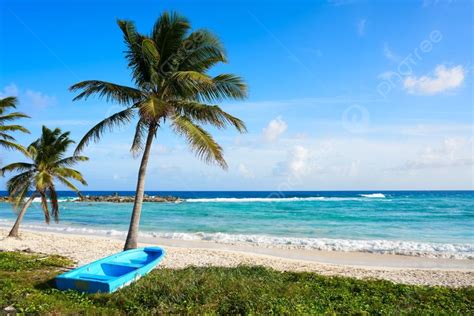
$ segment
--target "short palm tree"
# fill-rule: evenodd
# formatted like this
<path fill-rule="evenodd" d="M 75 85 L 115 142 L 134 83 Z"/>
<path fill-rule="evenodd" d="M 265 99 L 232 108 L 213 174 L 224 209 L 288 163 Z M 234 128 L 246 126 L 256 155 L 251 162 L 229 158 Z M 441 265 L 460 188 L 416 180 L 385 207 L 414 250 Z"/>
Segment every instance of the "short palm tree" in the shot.
<path fill-rule="evenodd" d="M 239 119 L 229 114 L 213 103 L 228 99 L 242 99 L 246 97 L 246 85 L 240 77 L 231 74 L 209 75 L 208 71 L 215 65 L 226 60 L 222 44 L 213 34 L 206 30 L 198 30 L 191 32 L 191 26 L 187 19 L 177 14 L 169 14 L 165 12 L 157 20 L 150 35 L 144 35 L 137 32 L 133 22 L 120 20 L 118 24 L 122 31 L 127 48 L 126 55 L 134 83 L 134 87 L 125 86 L 107 82 L 94 80 L 77 83 L 71 87 L 71 91 L 80 91 L 74 100 L 85 99 L 93 94 L 123 105 L 125 109 L 110 116 L 93 127 L 83 138 L 78 145 L 75 153 L 80 153 L 89 142 L 99 140 L 105 130 L 128 123 L 137 118 L 136 129 L 131 149 L 132 153 L 143 152 L 139 169 L 135 199 L 128 233 L 124 249 L 137 248 L 137 239 L 145 185 L 145 176 L 152 143 L 159 128 L 168 123 L 176 133 L 185 137 L 193 151 L 206 162 L 215 162 L 223 168 L 227 168 L 221 147 L 201 125 L 208 124 L 222 129 L 229 125 L 235 127 L 240 132 L 247 131 L 244 123 Z"/>
<path fill-rule="evenodd" d="M 55 221 L 59 222 L 59 208 L 55 183 L 56 180 L 63 184 L 80 195 L 78 188 L 70 180 L 75 180 L 84 185 L 87 184 L 80 172 L 70 167 L 78 162 L 88 160 L 88 158 L 83 156 L 78 156 L 64 157 L 69 146 L 74 143 L 69 137 L 69 132 L 63 132 L 58 128 L 51 130 L 43 125 L 41 137 L 29 145 L 26 150 L 25 154 L 31 161 L 30 163 L 20 162 L 10 164 L 2 168 L 0 172 L 18 172 L 7 183 L 7 187 L 10 199 L 16 211 L 21 208 L 16 221 L 9 234 L 10 237 L 18 237 L 19 228 L 26 211 L 33 201 L 35 197 L 40 197 L 46 223 L 50 223 L 51 214 Z M 51 205 L 51 212 L 48 206 L 48 198 Z M 28 196 L 29 192 L 33 192 Z"/>
<path fill-rule="evenodd" d="M 16 140 L 11 134 L 11 132 L 15 132 L 17 131 L 25 133 L 29 133 L 28 129 L 20 125 L 12 124 L 7 124 L 10 122 L 22 118 L 30 118 L 26 114 L 19 112 L 14 112 L 6 113 L 10 109 L 16 109 L 17 99 L 16 97 L 7 97 L 0 100 L 0 147 L 8 149 L 15 149 L 20 151 L 25 152 L 25 148 L 16 142 Z"/>

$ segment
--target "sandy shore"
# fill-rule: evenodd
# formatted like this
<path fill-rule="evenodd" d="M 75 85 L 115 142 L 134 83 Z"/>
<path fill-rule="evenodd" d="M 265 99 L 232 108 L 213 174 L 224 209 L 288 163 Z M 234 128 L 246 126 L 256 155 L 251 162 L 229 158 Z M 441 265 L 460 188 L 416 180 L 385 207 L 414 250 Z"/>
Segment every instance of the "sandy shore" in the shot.
<path fill-rule="evenodd" d="M 348 276 L 362 279 L 367 278 L 384 279 L 399 283 L 427 285 L 439 285 L 453 287 L 474 286 L 474 262 L 470 260 L 450 260 L 406 257 L 401 256 L 352 253 L 338 253 L 310 252 L 303 250 L 274 250 L 255 247 L 234 246 L 230 245 L 220 246 L 213 243 L 201 243 L 193 244 L 167 240 L 147 240 L 142 245 L 158 244 L 164 247 L 168 253 L 160 267 L 175 268 L 183 268 L 189 266 L 217 266 L 234 267 L 240 265 L 261 265 L 281 271 L 308 271 L 326 275 Z M 72 259 L 80 265 L 90 262 L 102 257 L 121 251 L 123 244 L 121 240 L 96 236 L 87 236 L 46 232 L 22 231 L 20 239 L 6 238 L 7 230 L 0 229 L 0 251 L 28 251 L 41 253 L 62 255 Z"/>

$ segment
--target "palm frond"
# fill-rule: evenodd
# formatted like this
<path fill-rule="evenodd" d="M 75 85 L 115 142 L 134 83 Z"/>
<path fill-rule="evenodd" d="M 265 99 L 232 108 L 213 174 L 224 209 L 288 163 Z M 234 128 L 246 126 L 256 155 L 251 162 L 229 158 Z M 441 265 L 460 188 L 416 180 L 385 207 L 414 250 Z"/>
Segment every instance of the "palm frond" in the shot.
<path fill-rule="evenodd" d="M 2 139 L 0 139 L 0 147 L 3 147 L 7 149 L 13 150 L 17 150 L 27 155 L 27 150 L 21 145 L 14 142 Z"/>
<path fill-rule="evenodd" d="M 126 109 L 116 113 L 105 119 L 99 123 L 89 130 L 86 134 L 81 140 L 77 146 L 75 150 L 74 155 L 78 155 L 91 141 L 97 142 L 101 137 L 106 130 L 111 130 L 114 128 L 128 124 L 133 119 L 135 107 L 130 107 Z"/>
<path fill-rule="evenodd" d="M 168 79 L 162 90 L 162 94 L 163 98 L 168 99 L 195 99 L 200 91 L 206 91 L 212 89 L 214 84 L 211 77 L 206 74 L 195 71 L 177 71 L 172 74 Z"/>
<path fill-rule="evenodd" d="M 64 158 L 56 162 L 55 165 L 59 167 L 67 166 L 71 166 L 79 162 L 84 161 L 88 161 L 89 159 L 88 157 L 84 156 L 74 156 L 70 157 Z"/>
<path fill-rule="evenodd" d="M 62 176 L 56 175 L 56 178 L 62 183 L 66 186 L 80 195 L 80 191 L 74 184 L 64 177 Z"/>
<path fill-rule="evenodd" d="M 227 164 L 223 156 L 223 151 L 219 144 L 215 141 L 209 133 L 187 118 L 182 116 L 175 116 L 172 120 L 172 125 L 175 131 L 186 138 L 191 149 L 196 155 L 198 157 L 207 163 L 216 163 L 224 169 L 227 169 Z"/>
<path fill-rule="evenodd" d="M 152 31 L 151 37 L 156 44 L 161 56 L 160 66 L 167 64 L 172 64 L 177 52 L 191 27 L 189 21 L 184 17 L 174 12 L 172 13 L 164 12 L 158 19 L 155 24 Z"/>
<path fill-rule="evenodd" d="M 20 173 L 14 176 L 8 180 L 6 186 L 10 196 L 16 196 L 21 189 L 26 186 L 29 188 L 29 185 L 31 185 L 34 178 L 35 172 L 33 171 L 28 171 Z"/>
<path fill-rule="evenodd" d="M 219 39 L 212 33 L 204 29 L 193 31 L 184 41 L 178 52 L 179 59 L 177 61 L 179 65 L 177 70 L 182 71 L 192 70 L 202 72 L 206 71 L 219 62 L 226 62 L 225 50 Z"/>
<path fill-rule="evenodd" d="M 222 110 L 219 106 L 215 105 L 209 105 L 191 101 L 178 101 L 173 103 L 176 110 L 180 115 L 185 116 L 191 119 L 191 120 L 206 124 L 210 124 L 218 128 L 224 128 L 228 125 L 234 126 L 240 133 L 246 132 L 247 130 L 244 122 L 237 118 Z"/>
<path fill-rule="evenodd" d="M 60 176 L 66 178 L 70 178 L 75 180 L 79 182 L 84 185 L 87 185 L 87 183 L 82 174 L 78 171 L 70 168 L 62 167 L 63 168 L 58 168 L 54 170 L 55 176 Z"/>
<path fill-rule="evenodd" d="M 145 60 L 148 66 L 149 70 L 148 69 L 150 78 L 149 87 L 152 91 L 159 91 L 158 85 L 159 86 L 161 80 L 158 71 L 158 66 L 160 59 L 160 55 L 157 49 L 156 45 L 152 39 L 144 38 L 141 44 L 142 53 Z"/>
<path fill-rule="evenodd" d="M 147 125 L 145 121 L 143 119 L 139 119 L 136 126 L 133 140 L 132 145 L 130 150 L 134 155 L 143 149 L 143 140 L 147 129 Z"/>
<path fill-rule="evenodd" d="M 29 188 L 28 186 L 24 186 L 22 187 L 18 187 L 19 191 L 16 196 L 15 194 L 13 197 L 13 195 L 9 196 L 9 201 L 12 202 L 14 211 L 18 211 L 24 204 L 27 197 L 28 196 Z M 34 199 L 34 194 L 35 194 L 33 191 L 32 195 L 33 197 L 29 197 Z"/>
<path fill-rule="evenodd" d="M 4 109 L 9 108 L 16 108 L 17 100 L 18 102 L 17 97 L 11 96 L 12 97 L 8 97 L 1 99 L 0 100 L 0 114 L 2 113 Z"/>
<path fill-rule="evenodd" d="M 47 189 L 49 185 L 53 180 L 53 176 L 47 171 L 49 170 L 41 170 L 37 173 L 36 173 L 34 181 L 35 182 L 35 186 L 38 191 L 43 191 Z"/>
<path fill-rule="evenodd" d="M 195 71 L 180 71 L 173 74 L 165 88 L 167 94 L 186 99 L 195 99 L 204 102 L 208 102 L 221 101 L 227 99 L 244 99 L 247 95 L 247 87 L 240 77 L 230 74 L 223 74 L 212 78 L 206 74 Z"/>
<path fill-rule="evenodd" d="M 154 65 L 159 63 L 160 58 L 160 54 L 157 49 L 154 41 L 148 38 L 144 38 L 141 45 L 142 51 L 142 52 L 144 56 L 150 65 Z"/>
<path fill-rule="evenodd" d="M 212 79 L 213 85 L 208 87 L 204 86 L 198 93 L 198 99 L 199 99 L 211 102 L 216 101 L 221 101 L 227 99 L 242 99 L 246 98 L 247 94 L 247 87 L 241 78 L 232 74 L 222 74 L 217 76 Z"/>
<path fill-rule="evenodd" d="M 20 125 L 5 125 L 1 126 L 0 124 L 0 130 L 1 132 L 8 131 L 19 131 L 25 133 L 30 133 L 30 131 L 24 127 Z"/>
<path fill-rule="evenodd" d="M 6 133 L 0 132 L 0 139 L 8 140 L 13 142 L 17 141 L 16 140 L 13 136 L 9 135 Z"/>
<path fill-rule="evenodd" d="M 14 176 L 8 180 L 6 185 L 8 192 L 10 200 L 12 200 L 14 209 L 17 209 L 23 201 L 26 195 L 32 186 L 35 173 L 34 171 L 27 171 Z"/>
<path fill-rule="evenodd" d="M 41 137 L 34 141 L 27 149 L 33 159 L 40 165 L 40 163 L 45 164 L 54 165 L 55 162 L 62 159 L 69 146 L 75 142 L 69 138 L 70 132 L 63 132 L 58 128 L 51 130 L 43 125 Z"/>
<path fill-rule="evenodd" d="M 14 120 L 22 118 L 30 118 L 29 116 L 23 113 L 19 112 L 13 112 L 5 115 L 1 115 L 0 117 L 0 121 L 1 123 L 5 123 L 5 122 Z"/>
<path fill-rule="evenodd" d="M 50 216 L 48 207 L 48 203 L 46 194 L 44 191 L 40 191 L 39 193 L 41 198 L 41 207 L 43 211 L 45 220 L 45 221 L 48 225 L 50 222 Z"/>
<path fill-rule="evenodd" d="M 7 172 L 21 172 L 30 171 L 35 168 L 35 165 L 30 163 L 18 162 L 16 163 L 12 163 L 5 166 L 0 169 L 0 174 L 3 174 Z"/>
<path fill-rule="evenodd" d="M 120 85 L 108 82 L 95 80 L 91 80 L 78 83 L 71 86 L 69 90 L 73 92 L 77 91 L 81 91 L 73 100 L 87 99 L 90 95 L 96 95 L 100 98 L 105 98 L 106 101 L 114 101 L 120 104 L 129 105 L 139 101 L 143 96 L 140 90 L 131 87 L 125 86 Z"/>
<path fill-rule="evenodd" d="M 143 41 L 145 37 L 137 32 L 134 23 L 131 21 L 121 20 L 116 21 L 123 33 L 125 43 L 128 49 L 125 53 L 125 56 L 128 61 L 128 65 L 132 70 L 132 76 L 135 82 L 139 87 L 144 88 L 149 87 L 151 77 L 150 68 L 148 63 L 146 59 L 143 55 L 143 50 L 141 46 Z"/>
<path fill-rule="evenodd" d="M 51 183 L 49 187 L 49 195 L 51 203 L 52 208 L 51 209 L 52 215 L 54 219 L 54 220 L 57 224 L 59 221 L 59 209 L 58 198 L 57 193 L 55 187 L 53 183 Z"/>

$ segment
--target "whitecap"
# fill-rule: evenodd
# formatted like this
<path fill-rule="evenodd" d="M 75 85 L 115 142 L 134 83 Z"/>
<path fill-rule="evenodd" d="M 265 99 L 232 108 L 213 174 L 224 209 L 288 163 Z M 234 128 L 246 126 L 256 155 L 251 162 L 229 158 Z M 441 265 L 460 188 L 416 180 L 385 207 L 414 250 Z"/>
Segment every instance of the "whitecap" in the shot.
<path fill-rule="evenodd" d="M 261 202 L 294 202 L 317 201 L 362 201 L 361 197 L 290 197 L 280 198 L 264 197 L 262 198 L 190 198 L 185 200 L 186 202 L 195 203 L 238 203 Z"/>
<path fill-rule="evenodd" d="M 360 194 L 360 196 L 367 198 L 385 198 L 386 196 L 384 194 L 380 193 L 374 193 L 370 194 Z"/>

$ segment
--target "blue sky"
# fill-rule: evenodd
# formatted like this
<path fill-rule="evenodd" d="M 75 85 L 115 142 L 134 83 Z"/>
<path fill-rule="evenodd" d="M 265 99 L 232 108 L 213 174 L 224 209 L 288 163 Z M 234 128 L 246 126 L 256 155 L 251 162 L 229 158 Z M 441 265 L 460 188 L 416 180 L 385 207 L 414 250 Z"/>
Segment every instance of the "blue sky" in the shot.
<path fill-rule="evenodd" d="M 120 108 L 116 105 L 92 98 L 84 102 L 73 102 L 68 87 L 82 80 L 97 79 L 130 85 L 130 75 L 123 55 L 124 47 L 116 18 L 134 20 L 140 32 L 149 32 L 156 18 L 165 10 L 178 12 L 188 17 L 194 28 L 207 28 L 217 34 L 225 44 L 229 63 L 214 68 L 213 73 L 229 72 L 241 75 L 249 85 L 249 98 L 242 102 L 223 102 L 222 107 L 247 122 L 249 133 L 240 136 L 232 130 L 212 132 L 224 148 L 229 167 L 228 171 L 204 164 L 191 154 L 183 141 L 166 129 L 159 131 L 151 159 L 147 181 L 147 190 L 310 190 L 473 189 L 473 24 L 473 1 L 353 1 L 347 0 L 315 1 L 45 1 L 2 0 L 0 18 L 0 96 L 17 95 L 20 101 L 19 109 L 31 115 L 32 119 L 23 121 L 33 134 L 17 137 L 25 145 L 38 136 L 41 125 L 70 130 L 73 138 L 79 140 L 91 126 Z M 88 190 L 134 190 L 138 163 L 128 151 L 133 133 L 131 126 L 109 134 L 99 143 L 91 145 L 84 153 L 92 159 L 79 167 L 89 182 Z M 20 154 L 2 151 L 0 160 L 4 163 L 20 159 Z"/>

